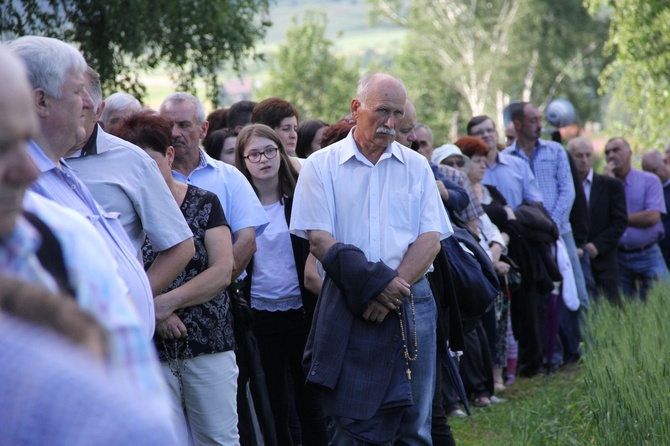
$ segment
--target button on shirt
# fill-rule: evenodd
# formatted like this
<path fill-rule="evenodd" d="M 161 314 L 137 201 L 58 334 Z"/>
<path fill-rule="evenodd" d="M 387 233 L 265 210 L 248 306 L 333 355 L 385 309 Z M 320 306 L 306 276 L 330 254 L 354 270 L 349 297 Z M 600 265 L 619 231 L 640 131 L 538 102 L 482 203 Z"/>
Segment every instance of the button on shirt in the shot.
<path fill-rule="evenodd" d="M 95 200 L 88 189 L 61 158 L 60 167 L 47 157 L 35 142 L 30 142 L 29 147 L 29 153 L 33 161 L 42 172 L 41 176 L 31 185 L 31 189 L 43 196 L 50 199 L 63 206 L 73 209 L 86 217 L 94 226 L 102 237 L 117 263 L 119 273 L 134 300 L 142 322 L 147 340 L 152 338 L 155 326 L 155 314 L 153 302 L 153 296 L 147 276 L 128 237 L 118 219 L 118 214 L 105 212 Z"/>
<path fill-rule="evenodd" d="M 569 219 L 570 214 L 575 197 L 574 183 L 566 151 L 561 145 L 555 142 L 539 139 L 530 159 L 517 145 L 517 140 L 502 153 L 515 156 L 527 162 L 531 169 L 537 182 L 544 206 L 558 227 L 560 234 L 565 234 L 572 231 Z"/>
<path fill-rule="evenodd" d="M 436 186 L 433 174 L 425 158 L 395 142 L 386 148 L 377 163 L 373 164 L 360 153 L 353 138 L 353 130 L 345 139 L 332 145 L 326 150 L 318 151 L 309 157 L 302 168 L 296 188 L 290 230 L 296 235 L 307 239 L 307 230 L 320 230 L 328 232 L 338 241 L 356 246 L 364 252 L 368 260 L 374 262 L 381 260 L 391 268 L 397 269 L 409 247 L 421 234 L 428 232 L 439 232 L 441 239 L 448 237 L 453 231 Z"/>
<path fill-rule="evenodd" d="M 666 214 L 666 209 L 662 185 L 658 177 L 653 174 L 635 169 L 631 169 L 624 180 L 624 185 L 626 197 L 627 211 L 629 214 L 647 210 L 659 211 L 662 215 Z M 663 238 L 665 232 L 661 220 L 651 227 L 643 228 L 627 227 L 619 242 L 619 247 L 627 250 L 643 248 Z"/>
<path fill-rule="evenodd" d="M 538 187 L 536 179 L 527 162 L 505 153 L 499 152 L 496 161 L 491 167 L 487 167 L 482 182 L 483 184 L 495 186 L 505 198 L 508 204 L 512 209 L 516 209 L 520 205 L 525 202 L 542 202 L 542 196 Z"/>

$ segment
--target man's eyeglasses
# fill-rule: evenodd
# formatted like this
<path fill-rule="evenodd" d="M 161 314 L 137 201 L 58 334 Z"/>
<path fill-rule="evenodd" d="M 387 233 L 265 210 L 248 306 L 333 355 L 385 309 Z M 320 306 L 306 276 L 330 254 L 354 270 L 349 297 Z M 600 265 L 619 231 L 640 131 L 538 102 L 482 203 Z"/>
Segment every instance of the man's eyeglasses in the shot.
<path fill-rule="evenodd" d="M 453 168 L 461 168 L 465 166 L 465 161 L 461 159 L 457 159 L 459 160 L 444 160 L 440 163 L 449 166 Z"/>
<path fill-rule="evenodd" d="M 253 152 L 248 155 L 243 157 L 243 159 L 247 159 L 252 163 L 259 163 L 261 160 L 261 155 L 264 155 L 268 160 L 276 157 L 278 152 L 278 147 L 270 147 L 261 152 Z"/>

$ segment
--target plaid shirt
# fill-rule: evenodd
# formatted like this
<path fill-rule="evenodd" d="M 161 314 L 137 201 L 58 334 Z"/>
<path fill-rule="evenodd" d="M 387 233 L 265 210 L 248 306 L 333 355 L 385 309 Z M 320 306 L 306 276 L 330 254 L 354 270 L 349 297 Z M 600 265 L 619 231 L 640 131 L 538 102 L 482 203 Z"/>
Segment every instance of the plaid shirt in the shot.
<path fill-rule="evenodd" d="M 574 183 L 566 151 L 561 145 L 555 142 L 539 139 L 530 159 L 517 145 L 516 141 L 503 152 L 521 158 L 529 164 L 537 181 L 543 200 L 543 204 L 558 227 L 560 234 L 565 234 L 572 231 L 569 219 L 570 213 L 575 197 Z"/>
<path fill-rule="evenodd" d="M 450 180 L 465 189 L 469 197 L 469 203 L 464 210 L 459 213 L 460 217 L 468 222 L 477 219 L 484 214 L 484 212 L 479 199 L 476 195 L 469 180 L 465 174 L 458 170 L 449 166 L 440 164 L 438 166 L 443 174 Z"/>

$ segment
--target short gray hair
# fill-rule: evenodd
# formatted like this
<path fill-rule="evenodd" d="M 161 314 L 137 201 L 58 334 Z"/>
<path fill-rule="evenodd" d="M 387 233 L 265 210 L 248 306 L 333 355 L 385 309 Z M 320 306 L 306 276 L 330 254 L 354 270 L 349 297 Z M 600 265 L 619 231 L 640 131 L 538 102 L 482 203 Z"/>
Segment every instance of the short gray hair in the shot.
<path fill-rule="evenodd" d="M 389 76 L 394 79 L 400 83 L 407 97 L 407 91 L 405 86 L 401 79 L 391 75 L 383 73 L 375 72 L 368 72 L 363 75 L 360 79 L 357 86 L 356 94 L 356 98 L 361 104 L 365 104 L 365 101 L 372 85 L 378 76 Z"/>
<path fill-rule="evenodd" d="M 142 105 L 135 97 L 130 94 L 123 92 L 119 92 L 112 94 L 105 99 L 105 109 L 104 109 L 100 119 L 104 126 L 108 125 L 109 113 L 121 110 L 128 110 L 134 113 L 142 110 Z"/>
<path fill-rule="evenodd" d="M 414 132 L 415 131 L 422 128 L 423 129 L 425 129 L 428 133 L 430 137 L 431 143 L 434 143 L 434 135 L 431 129 L 426 124 L 422 123 L 417 123 L 414 128 Z"/>
<path fill-rule="evenodd" d="M 71 71 L 82 73 L 86 71 L 87 67 L 85 59 L 77 49 L 57 39 L 38 36 L 23 36 L 9 43 L 6 47 L 23 62 L 26 67 L 27 75 L 33 89 L 43 89 L 48 95 L 60 100 L 67 74 Z"/>
<path fill-rule="evenodd" d="M 195 116 L 197 125 L 202 125 L 206 120 L 206 115 L 204 106 L 200 100 L 192 94 L 185 92 L 177 92 L 169 95 L 161 104 L 159 108 L 159 112 L 162 112 L 165 106 L 169 103 L 178 103 L 188 102 L 194 105 L 196 113 Z"/>
<path fill-rule="evenodd" d="M 93 101 L 95 107 L 94 112 L 97 113 L 102 105 L 103 101 L 102 92 L 102 88 L 99 74 L 95 70 L 89 66 L 86 71 L 87 81 L 87 90 Z"/>

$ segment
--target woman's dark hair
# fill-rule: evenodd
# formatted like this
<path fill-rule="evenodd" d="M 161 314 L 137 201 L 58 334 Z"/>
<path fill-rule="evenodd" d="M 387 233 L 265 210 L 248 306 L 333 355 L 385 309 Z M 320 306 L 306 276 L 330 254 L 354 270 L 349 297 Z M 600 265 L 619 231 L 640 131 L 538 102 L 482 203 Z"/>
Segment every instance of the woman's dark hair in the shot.
<path fill-rule="evenodd" d="M 318 130 L 324 127 L 328 127 L 327 123 L 318 119 L 310 119 L 301 123 L 298 129 L 297 136 L 296 155 L 301 158 L 306 158 L 312 153 L 311 145 Z"/>
<path fill-rule="evenodd" d="M 213 132 L 222 128 L 227 128 L 227 116 L 230 109 L 221 108 L 213 111 L 207 116 L 207 120 L 209 124 L 208 131 Z"/>
<path fill-rule="evenodd" d="M 282 145 L 281 141 L 272 128 L 262 124 L 251 124 L 243 128 L 238 135 L 235 153 L 235 163 L 237 167 L 244 175 L 258 194 L 251 175 L 246 165 L 244 157 L 244 151 L 254 138 L 265 138 L 274 142 L 278 148 L 278 156 L 280 157 L 279 178 L 279 190 L 281 197 L 292 197 L 295 187 L 298 174 L 292 165 L 289 157 Z"/>
<path fill-rule="evenodd" d="M 232 130 L 227 128 L 223 128 L 212 132 L 210 135 L 208 132 L 208 137 L 203 140 L 203 145 L 205 150 L 208 155 L 215 159 L 219 160 L 226 139 L 230 137 L 234 137 L 236 136 Z"/>
<path fill-rule="evenodd" d="M 340 120 L 336 123 L 332 125 L 325 129 L 322 136 L 321 145 L 322 148 L 326 147 L 345 138 L 353 127 L 356 125 L 356 121 L 353 117 L 349 116 Z"/>
<path fill-rule="evenodd" d="M 123 119 L 115 135 L 143 149 L 150 149 L 165 155 L 168 147 L 172 145 L 172 126 L 170 122 L 152 110 L 142 110 Z"/>
<path fill-rule="evenodd" d="M 463 154 L 469 158 L 471 158 L 476 155 L 486 156 L 489 151 L 488 147 L 481 139 L 474 137 L 469 136 L 465 136 L 457 140 L 454 144 L 460 149 Z"/>
<path fill-rule="evenodd" d="M 266 125 L 273 129 L 278 127 L 283 119 L 293 117 L 295 116 L 297 121 L 299 118 L 299 114 L 297 109 L 288 102 L 280 98 L 274 97 L 263 100 L 254 107 L 251 117 L 251 122 L 255 124 L 257 123 Z"/>

